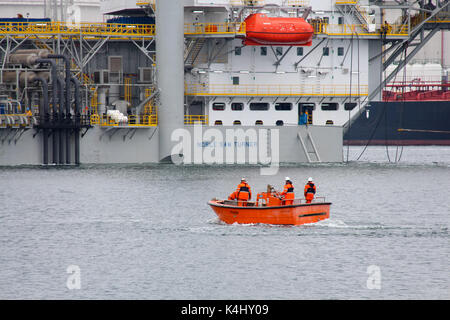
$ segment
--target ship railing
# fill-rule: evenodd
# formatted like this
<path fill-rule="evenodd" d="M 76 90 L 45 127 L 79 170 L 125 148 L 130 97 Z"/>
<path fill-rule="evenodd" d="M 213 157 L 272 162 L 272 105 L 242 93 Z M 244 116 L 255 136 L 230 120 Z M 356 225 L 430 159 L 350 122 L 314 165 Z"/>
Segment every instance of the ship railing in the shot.
<path fill-rule="evenodd" d="M 185 84 L 185 94 L 192 96 L 207 96 L 211 95 L 216 96 L 347 96 L 351 94 L 355 96 L 368 96 L 368 85 L 363 85 L 359 86 L 356 84 L 351 86 L 346 84 L 306 84 L 284 85 L 271 84 L 259 85 L 244 85 L 222 84 L 212 84 L 208 85 L 198 84 Z"/>
<path fill-rule="evenodd" d="M 90 124 L 89 117 L 85 115 L 80 115 L 78 119 L 77 119 L 71 114 L 70 119 L 65 117 L 60 120 L 59 114 L 49 114 L 46 116 L 44 118 L 37 114 L 33 115 L 27 114 L 0 114 L 0 127 L 5 128 L 13 128 L 32 127 L 38 125 L 42 125 L 46 123 L 58 123 L 62 122 L 67 124 L 68 122 L 73 124 L 75 120 L 81 125 L 85 126 Z"/>
<path fill-rule="evenodd" d="M 331 24 L 320 22 L 312 21 L 309 23 L 313 26 L 315 34 L 324 34 L 332 36 L 347 36 L 356 35 L 360 36 L 369 35 L 381 35 L 381 30 L 377 29 L 373 32 L 369 32 L 367 29 L 367 25 L 363 24 Z M 405 36 L 409 34 L 409 29 L 408 25 L 396 24 L 390 24 L 385 27 L 386 35 L 393 36 Z"/>
<path fill-rule="evenodd" d="M 105 23 L 74 23 L 74 24 L 63 22 L 45 22 L 0 22 L 0 34 L 13 35 L 21 35 L 40 34 L 53 35 L 57 34 L 64 35 L 104 36 L 155 36 L 155 24 L 127 24 Z"/>
<path fill-rule="evenodd" d="M 150 6 L 155 7 L 156 1 L 157 0 L 149 0 L 145 1 L 139 0 L 137 1 L 136 2 L 136 6 Z"/>
<path fill-rule="evenodd" d="M 309 6 L 310 4 L 310 0 L 284 0 L 283 3 L 284 6 L 289 6 L 302 7 Z"/>
<path fill-rule="evenodd" d="M 265 5 L 265 0 L 230 0 L 230 4 L 234 6 L 261 6 Z"/>
<path fill-rule="evenodd" d="M 184 124 L 187 125 L 193 125 L 198 124 L 207 125 L 208 123 L 208 116 L 206 115 L 185 115 L 184 118 Z"/>
<path fill-rule="evenodd" d="M 113 117 L 105 115 L 93 114 L 90 117 L 90 125 L 95 126 L 97 125 L 103 127 L 152 127 L 158 125 L 158 119 L 157 114 L 128 115 L 125 119 L 119 121 Z"/>
<path fill-rule="evenodd" d="M 337 5 L 355 5 L 359 3 L 359 0 L 336 0 L 335 3 Z"/>
<path fill-rule="evenodd" d="M 184 27 L 184 33 L 187 35 L 204 35 L 225 34 L 239 34 L 246 35 L 246 24 L 243 22 L 232 22 L 230 23 L 186 23 Z"/>

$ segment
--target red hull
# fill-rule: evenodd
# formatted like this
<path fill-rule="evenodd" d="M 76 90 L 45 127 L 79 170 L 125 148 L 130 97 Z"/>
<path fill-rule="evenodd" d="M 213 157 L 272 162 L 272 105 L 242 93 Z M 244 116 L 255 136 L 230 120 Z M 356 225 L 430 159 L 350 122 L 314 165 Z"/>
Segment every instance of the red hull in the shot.
<path fill-rule="evenodd" d="M 331 203 L 324 203 L 326 202 L 317 203 L 292 205 L 276 206 L 269 206 L 265 207 L 259 206 L 251 206 L 247 207 L 227 205 L 222 201 L 216 200 L 211 200 L 208 203 L 216 213 L 220 220 L 228 224 L 238 223 L 243 224 L 261 223 L 262 224 L 289 225 L 299 225 L 313 223 L 330 218 L 329 217 Z"/>
<path fill-rule="evenodd" d="M 312 43 L 312 39 L 314 32 L 313 27 L 302 18 L 268 17 L 264 14 L 251 14 L 245 21 L 246 25 L 246 38 L 243 42 L 247 45 L 280 45 L 303 46 L 310 46 Z"/>

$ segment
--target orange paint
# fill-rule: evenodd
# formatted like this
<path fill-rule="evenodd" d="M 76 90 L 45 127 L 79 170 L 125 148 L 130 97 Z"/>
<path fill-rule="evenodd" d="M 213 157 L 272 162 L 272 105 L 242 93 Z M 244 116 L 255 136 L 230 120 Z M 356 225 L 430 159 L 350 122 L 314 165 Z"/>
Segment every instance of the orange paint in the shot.
<path fill-rule="evenodd" d="M 303 46 L 311 46 L 314 30 L 312 26 L 302 18 L 276 17 L 269 17 L 265 14 L 257 13 L 248 16 L 245 21 L 246 25 L 246 37 L 244 41 L 245 45 L 280 45 Z"/>

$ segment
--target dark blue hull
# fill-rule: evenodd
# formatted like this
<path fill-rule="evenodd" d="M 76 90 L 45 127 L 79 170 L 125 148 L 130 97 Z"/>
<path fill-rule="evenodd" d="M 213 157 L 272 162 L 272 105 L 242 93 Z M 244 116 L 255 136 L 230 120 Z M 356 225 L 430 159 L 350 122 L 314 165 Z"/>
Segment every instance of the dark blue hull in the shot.
<path fill-rule="evenodd" d="M 344 144 L 357 145 L 450 145 L 450 101 L 409 101 L 405 102 L 372 102 L 353 124 L 344 137 Z"/>

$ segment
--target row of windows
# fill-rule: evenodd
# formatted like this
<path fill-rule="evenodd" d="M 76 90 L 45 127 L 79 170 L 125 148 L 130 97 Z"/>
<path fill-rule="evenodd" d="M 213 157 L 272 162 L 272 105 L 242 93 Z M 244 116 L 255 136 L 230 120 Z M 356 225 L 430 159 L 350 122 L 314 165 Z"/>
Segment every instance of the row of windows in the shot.
<path fill-rule="evenodd" d="M 256 103 L 250 103 L 248 108 L 252 111 L 265 111 L 269 110 L 270 103 L 258 102 L 254 102 Z M 276 103 L 275 106 L 275 110 L 280 111 L 288 111 L 292 110 L 292 103 Z M 243 111 L 244 109 L 244 103 L 237 102 L 231 104 L 231 110 L 236 111 Z M 224 111 L 226 106 L 225 103 L 217 102 L 219 103 L 213 103 L 212 109 L 215 111 Z"/>
<path fill-rule="evenodd" d="M 276 126 L 283 126 L 284 124 L 285 123 L 281 120 L 279 120 L 275 122 Z M 223 125 L 223 124 L 222 120 L 216 120 L 214 124 L 214 125 L 218 126 L 219 125 Z M 256 120 L 255 123 L 255 125 L 264 125 L 263 121 L 261 120 Z M 235 120 L 234 122 L 233 120 L 233 125 L 242 125 L 241 121 L 239 120 Z M 325 124 L 329 125 L 333 125 L 335 121 L 331 120 L 326 120 L 326 122 Z"/>
<path fill-rule="evenodd" d="M 274 51 L 277 56 L 282 56 L 283 54 L 283 47 L 276 47 Z M 268 52 L 268 51 L 267 47 L 260 47 L 260 55 L 263 56 L 267 56 Z M 330 51 L 330 47 L 324 47 L 322 48 L 323 52 L 323 56 L 329 56 Z M 240 56 L 242 53 L 242 47 L 235 47 L 234 51 L 236 56 Z M 339 47 L 338 46 L 337 51 L 338 56 L 343 56 L 344 54 L 344 47 Z M 303 47 L 297 47 L 297 56 L 303 56 L 304 52 L 303 51 Z"/>
<path fill-rule="evenodd" d="M 283 126 L 284 124 L 285 123 L 281 120 L 279 120 L 275 122 L 276 126 Z M 242 125 L 241 121 L 239 120 L 235 120 L 234 122 L 233 120 L 233 125 Z M 223 124 L 222 120 L 216 120 L 214 124 L 215 125 L 223 125 Z M 264 124 L 262 120 L 256 120 L 255 123 L 255 125 L 262 125 Z"/>
<path fill-rule="evenodd" d="M 263 102 L 256 102 L 248 104 L 251 111 L 268 111 L 270 104 Z M 293 108 L 293 104 L 288 102 L 275 103 L 275 111 L 291 111 Z M 335 111 L 339 109 L 339 103 L 322 103 L 320 108 L 324 111 Z M 217 111 L 224 111 L 226 108 L 226 104 L 222 102 L 217 102 L 212 104 L 212 110 Z M 244 103 L 239 102 L 231 103 L 231 110 L 236 111 L 244 111 Z M 315 103 L 299 103 L 299 107 L 303 111 L 307 109 L 315 110 Z M 344 110 L 348 111 L 354 109 L 357 104 L 352 102 L 353 103 L 344 103 Z"/>

